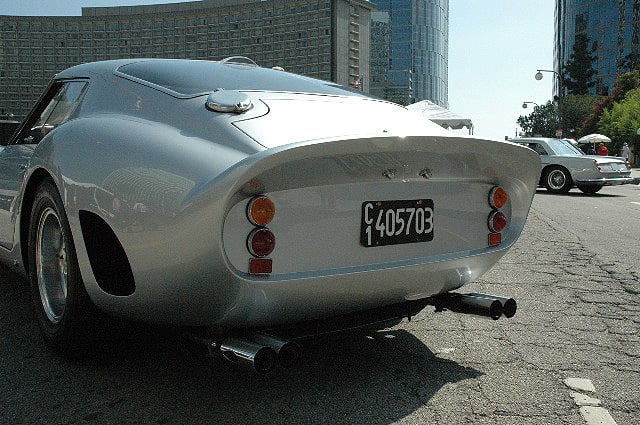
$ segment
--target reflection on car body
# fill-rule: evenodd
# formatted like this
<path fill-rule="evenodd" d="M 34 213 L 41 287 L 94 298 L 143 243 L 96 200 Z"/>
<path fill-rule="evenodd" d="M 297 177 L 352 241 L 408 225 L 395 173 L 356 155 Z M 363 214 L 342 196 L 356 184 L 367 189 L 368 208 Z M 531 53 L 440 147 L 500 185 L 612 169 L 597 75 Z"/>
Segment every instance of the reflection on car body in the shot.
<path fill-rule="evenodd" d="M 101 310 L 124 318 L 186 327 L 212 351 L 268 371 L 277 357 L 282 364 L 292 364 L 296 352 L 282 335 L 299 336 L 372 324 L 411 315 L 428 305 L 498 318 L 515 314 L 515 303 L 509 298 L 451 293 L 487 272 L 515 242 L 522 231 L 539 177 L 539 158 L 530 150 L 512 143 L 457 136 L 424 121 L 402 107 L 322 81 L 244 63 L 137 59 L 100 62 L 76 66 L 58 74 L 7 146 L 0 149 L 0 192 L 7 202 L 0 202 L 0 259 L 29 278 L 40 327 L 47 342 L 63 354 L 84 347 Z"/>
<path fill-rule="evenodd" d="M 566 193 L 574 186 L 586 193 L 597 193 L 603 186 L 627 184 L 632 182 L 631 171 L 631 164 L 623 158 L 606 156 L 588 155 L 565 139 L 543 138 L 519 138 L 509 140 L 528 147 L 540 155 L 542 166 L 541 176 L 539 186 L 544 187 L 552 193 Z"/>

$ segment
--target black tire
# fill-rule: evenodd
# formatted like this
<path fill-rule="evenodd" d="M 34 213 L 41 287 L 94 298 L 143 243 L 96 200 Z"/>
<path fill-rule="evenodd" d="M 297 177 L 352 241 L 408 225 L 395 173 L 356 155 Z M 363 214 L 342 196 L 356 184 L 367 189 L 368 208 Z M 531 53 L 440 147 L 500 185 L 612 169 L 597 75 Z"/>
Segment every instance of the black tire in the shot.
<path fill-rule="evenodd" d="M 30 214 L 28 248 L 28 258 L 31 293 L 40 329 L 44 338 L 48 345 L 63 355 L 73 355 L 81 353 L 88 348 L 90 329 L 95 318 L 95 309 L 88 296 L 81 278 L 70 228 L 61 199 L 54 184 L 45 180 L 38 188 Z"/>
<path fill-rule="evenodd" d="M 571 188 L 573 184 L 571 177 L 567 169 L 563 167 L 557 166 L 552 166 L 545 170 L 543 182 L 545 187 L 549 192 L 554 193 L 567 193 Z"/>
<path fill-rule="evenodd" d="M 601 190 L 603 186 L 599 185 L 577 185 L 578 189 L 582 191 L 583 193 L 588 194 L 592 194 L 596 193 Z"/>

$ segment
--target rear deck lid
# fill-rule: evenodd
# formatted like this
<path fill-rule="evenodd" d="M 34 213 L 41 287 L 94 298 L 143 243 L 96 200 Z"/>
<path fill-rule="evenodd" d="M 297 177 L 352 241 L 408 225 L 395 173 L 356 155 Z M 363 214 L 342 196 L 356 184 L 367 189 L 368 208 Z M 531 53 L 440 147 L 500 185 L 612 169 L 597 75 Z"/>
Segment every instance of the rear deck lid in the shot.
<path fill-rule="evenodd" d="M 421 135 L 447 135 L 446 130 L 427 120 L 423 120 L 415 114 L 398 105 L 388 102 L 365 98 L 309 95 L 273 94 L 273 97 L 261 97 L 261 101 L 268 106 L 269 112 L 265 115 L 251 119 L 236 121 L 234 125 L 265 147 L 270 148 L 303 141 L 352 136 L 398 136 Z"/>

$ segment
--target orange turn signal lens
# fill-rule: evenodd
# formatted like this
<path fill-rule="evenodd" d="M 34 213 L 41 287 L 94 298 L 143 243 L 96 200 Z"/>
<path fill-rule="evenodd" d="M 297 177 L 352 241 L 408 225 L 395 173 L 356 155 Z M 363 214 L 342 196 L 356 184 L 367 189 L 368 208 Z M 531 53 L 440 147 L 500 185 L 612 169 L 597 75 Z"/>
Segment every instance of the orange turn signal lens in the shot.
<path fill-rule="evenodd" d="M 275 205 L 270 199 L 265 196 L 259 196 L 252 199 L 249 203 L 247 209 L 247 215 L 252 224 L 260 226 L 264 226 L 271 222 L 275 215 Z"/>
<path fill-rule="evenodd" d="M 509 197 L 506 191 L 501 187 L 497 186 L 492 189 L 490 193 L 489 202 L 492 208 L 500 209 L 508 203 Z"/>

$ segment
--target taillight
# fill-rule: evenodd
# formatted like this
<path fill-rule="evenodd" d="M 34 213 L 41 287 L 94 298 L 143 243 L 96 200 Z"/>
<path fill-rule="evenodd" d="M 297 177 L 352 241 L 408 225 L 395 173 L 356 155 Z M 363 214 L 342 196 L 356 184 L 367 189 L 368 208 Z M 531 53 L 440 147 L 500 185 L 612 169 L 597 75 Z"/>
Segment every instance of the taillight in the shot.
<path fill-rule="evenodd" d="M 489 246 L 496 246 L 500 244 L 501 242 L 501 233 L 490 233 L 489 236 Z"/>
<path fill-rule="evenodd" d="M 251 258 L 249 264 L 249 274 L 270 274 L 272 271 L 272 260 L 269 258 Z"/>
<path fill-rule="evenodd" d="M 494 187 L 490 193 L 489 202 L 492 208 L 500 209 L 507 203 L 509 198 L 507 192 L 501 187 Z"/>
<path fill-rule="evenodd" d="M 274 234 L 270 229 L 265 226 L 272 222 L 275 216 L 275 205 L 266 195 L 260 195 L 255 197 L 248 202 L 246 212 L 249 222 L 255 226 L 248 235 L 247 240 L 247 249 L 252 258 L 249 259 L 249 273 L 254 275 L 267 274 L 272 273 L 272 259 L 267 257 L 274 251 L 276 244 L 276 239 Z"/>
<path fill-rule="evenodd" d="M 256 257 L 264 257 L 273 252 L 276 243 L 274 234 L 268 228 L 257 228 L 250 233 L 247 242 L 247 246 L 251 254 Z"/>
<path fill-rule="evenodd" d="M 509 196 L 505 189 L 499 186 L 495 186 L 490 190 L 488 202 L 492 210 L 489 215 L 487 224 L 491 233 L 489 234 L 488 241 L 489 246 L 496 246 L 501 244 L 502 240 L 501 232 L 506 229 L 509 223 L 509 220 L 507 216 L 501 209 L 507 205 L 509 200 Z"/>
<path fill-rule="evenodd" d="M 275 205 L 267 196 L 259 196 L 252 199 L 247 206 L 247 215 L 252 224 L 260 226 L 264 226 L 271 222 L 275 215 Z"/>
<path fill-rule="evenodd" d="M 630 161 L 628 160 L 626 160 L 626 163 L 627 169 L 631 170 L 632 169 L 632 165 Z"/>
<path fill-rule="evenodd" d="M 489 221 L 488 225 L 490 230 L 495 233 L 499 233 L 506 228 L 508 224 L 508 220 L 505 214 L 499 211 L 492 211 L 489 217 Z"/>

